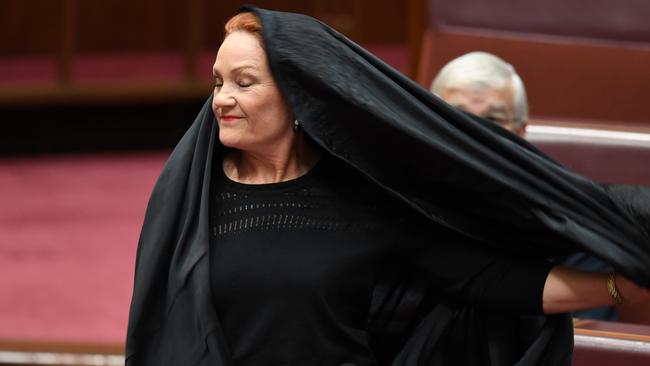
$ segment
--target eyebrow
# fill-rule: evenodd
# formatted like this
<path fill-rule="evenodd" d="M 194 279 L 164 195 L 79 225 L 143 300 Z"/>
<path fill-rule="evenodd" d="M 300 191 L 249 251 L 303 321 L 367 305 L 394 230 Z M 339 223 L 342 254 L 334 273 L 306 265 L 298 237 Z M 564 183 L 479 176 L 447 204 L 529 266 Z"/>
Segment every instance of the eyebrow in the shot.
<path fill-rule="evenodd" d="M 256 69 L 256 66 L 254 65 L 240 65 L 242 66 L 238 66 L 231 70 L 231 72 L 240 72 L 241 70 L 248 69 Z M 213 76 L 215 76 L 216 77 L 218 73 L 216 69 L 214 67 L 212 71 Z"/>

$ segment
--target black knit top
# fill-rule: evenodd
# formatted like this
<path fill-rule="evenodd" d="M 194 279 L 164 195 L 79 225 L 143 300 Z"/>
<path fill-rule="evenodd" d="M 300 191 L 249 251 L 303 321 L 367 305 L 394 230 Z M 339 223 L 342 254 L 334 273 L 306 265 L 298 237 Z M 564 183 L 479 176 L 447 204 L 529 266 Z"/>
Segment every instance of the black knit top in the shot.
<path fill-rule="evenodd" d="M 242 184 L 229 180 L 220 168 L 213 180 L 213 199 L 211 219 L 212 241 L 210 250 L 211 284 L 216 310 L 236 366 L 292 365 L 377 365 L 375 353 L 368 340 L 367 321 L 373 290 L 384 273 L 401 273 L 397 268 L 416 273 L 438 291 L 451 299 L 526 313 L 540 313 L 543 285 L 549 269 L 548 264 L 505 258 L 492 251 L 472 249 L 472 257 L 466 255 L 470 242 L 422 218 L 410 209 L 401 205 L 360 176 L 332 158 L 324 157 L 310 172 L 294 180 L 278 183 L 254 185 Z"/>

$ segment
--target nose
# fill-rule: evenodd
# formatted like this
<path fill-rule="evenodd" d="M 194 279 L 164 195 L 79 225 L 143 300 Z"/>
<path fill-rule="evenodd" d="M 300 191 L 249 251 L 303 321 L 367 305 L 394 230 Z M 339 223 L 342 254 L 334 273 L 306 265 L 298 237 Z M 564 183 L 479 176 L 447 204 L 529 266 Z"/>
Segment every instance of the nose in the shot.
<path fill-rule="evenodd" d="M 232 94 L 225 85 L 219 88 L 215 88 L 213 98 L 213 107 L 218 108 L 231 107 L 236 104 L 236 100 Z"/>

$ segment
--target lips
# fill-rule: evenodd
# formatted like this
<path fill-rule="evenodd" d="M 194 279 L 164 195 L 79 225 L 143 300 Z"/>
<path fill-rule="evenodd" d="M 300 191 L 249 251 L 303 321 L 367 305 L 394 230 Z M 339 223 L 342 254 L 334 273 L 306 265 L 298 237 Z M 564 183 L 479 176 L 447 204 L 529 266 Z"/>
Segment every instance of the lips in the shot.
<path fill-rule="evenodd" d="M 225 115 L 220 117 L 220 121 L 223 123 L 230 123 L 234 122 L 243 118 L 243 117 L 229 115 Z"/>

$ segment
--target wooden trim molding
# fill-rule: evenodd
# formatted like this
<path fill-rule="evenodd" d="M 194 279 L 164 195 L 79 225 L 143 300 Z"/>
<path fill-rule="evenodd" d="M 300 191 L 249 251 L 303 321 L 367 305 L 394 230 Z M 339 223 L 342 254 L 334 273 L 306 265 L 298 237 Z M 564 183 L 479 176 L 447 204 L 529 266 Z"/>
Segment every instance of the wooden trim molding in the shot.
<path fill-rule="evenodd" d="M 111 366 L 124 365 L 124 346 L 120 344 L 84 343 L 70 342 L 19 341 L 17 340 L 0 340 L 0 365 L 43 365 L 66 366 Z"/>

